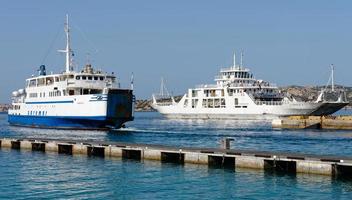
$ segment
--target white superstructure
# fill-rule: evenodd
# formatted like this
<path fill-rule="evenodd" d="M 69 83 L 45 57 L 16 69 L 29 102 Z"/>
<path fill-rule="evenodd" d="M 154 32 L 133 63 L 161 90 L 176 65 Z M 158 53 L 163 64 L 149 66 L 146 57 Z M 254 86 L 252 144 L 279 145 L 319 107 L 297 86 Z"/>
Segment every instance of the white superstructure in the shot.
<path fill-rule="evenodd" d="M 219 75 L 215 77 L 216 84 L 199 85 L 191 89 L 176 103 L 172 96 L 169 99 L 162 95 L 159 98 L 156 94 L 152 96 L 153 100 L 152 107 L 167 117 L 178 118 L 200 118 L 204 119 L 211 118 L 257 119 L 271 119 L 279 116 L 300 115 L 320 115 L 331 114 L 349 103 L 339 97 L 339 101 L 329 102 L 322 100 L 314 102 L 308 102 L 296 101 L 292 96 L 284 94 L 274 85 L 266 81 L 255 79 L 253 75 L 248 68 L 243 67 L 241 53 L 241 64 L 236 66 L 235 55 L 234 56 L 234 63 L 231 67 L 221 69 Z"/>
<path fill-rule="evenodd" d="M 122 126 L 124 122 L 133 120 L 133 97 L 132 90 L 128 89 L 121 89 L 118 81 L 115 75 L 102 72 L 103 71 L 93 69 L 90 63 L 86 64 L 81 71 L 74 71 L 72 63 L 73 52 L 70 45 L 70 31 L 68 22 L 68 16 L 66 16 L 65 30 L 66 36 L 66 46 L 65 50 L 58 50 L 66 54 L 65 71 L 59 74 L 53 74 L 47 75 L 44 64 L 40 67 L 38 76 L 33 76 L 27 79 L 25 85 L 25 89 L 21 89 L 12 93 L 12 108 L 8 111 L 9 123 L 15 125 L 36 127 L 59 128 L 98 129 L 103 129 L 111 127 L 118 128 Z"/>

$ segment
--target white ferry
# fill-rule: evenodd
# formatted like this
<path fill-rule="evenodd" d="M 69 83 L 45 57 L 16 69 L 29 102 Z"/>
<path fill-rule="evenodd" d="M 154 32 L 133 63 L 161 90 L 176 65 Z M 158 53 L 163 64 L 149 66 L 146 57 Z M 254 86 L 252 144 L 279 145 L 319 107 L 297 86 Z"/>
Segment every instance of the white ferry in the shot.
<path fill-rule="evenodd" d="M 44 65 L 40 66 L 39 75 L 26 79 L 25 89 L 20 89 L 12 93 L 12 106 L 8 112 L 8 122 L 12 125 L 35 127 L 50 128 L 85 129 L 100 129 L 119 128 L 123 126 L 125 122 L 133 120 L 134 99 L 133 92 L 133 88 L 129 89 L 124 89 L 120 88 L 119 83 L 115 75 L 102 72 L 98 70 L 94 70 L 89 63 L 79 72 L 74 71 L 72 61 L 73 52 L 70 45 L 70 33 L 68 16 L 66 16 L 65 30 L 66 36 L 66 49 L 58 51 L 66 53 L 66 68 L 65 72 L 58 74 L 52 74 L 48 75 Z"/>
<path fill-rule="evenodd" d="M 195 118 L 199 119 L 218 118 L 247 119 L 273 119 L 281 116 L 302 115 L 326 115 L 331 114 L 342 108 L 348 104 L 344 92 L 341 90 L 334 101 L 328 101 L 324 99 L 324 90 L 319 96 L 317 100 L 313 102 L 298 101 L 290 95 L 285 95 L 279 90 L 277 86 L 265 81 L 256 79 L 249 69 L 242 66 L 242 53 L 241 56 L 241 64 L 236 66 L 236 60 L 234 54 L 234 62 L 233 66 L 219 70 L 221 74 L 215 77 L 216 84 L 199 85 L 192 89 L 188 89 L 188 92 L 183 96 L 179 102 L 176 102 L 172 96 L 163 94 L 159 95 L 152 95 L 152 107 L 165 116 L 171 118 Z"/>

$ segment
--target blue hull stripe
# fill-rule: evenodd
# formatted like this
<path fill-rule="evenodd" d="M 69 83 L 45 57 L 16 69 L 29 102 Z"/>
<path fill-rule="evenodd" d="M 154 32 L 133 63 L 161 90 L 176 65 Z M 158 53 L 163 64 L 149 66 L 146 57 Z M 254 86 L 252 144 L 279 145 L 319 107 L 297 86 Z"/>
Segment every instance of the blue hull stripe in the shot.
<path fill-rule="evenodd" d="M 89 100 L 89 102 L 104 101 L 109 101 L 107 99 L 105 100 Z"/>
<path fill-rule="evenodd" d="M 120 120 L 116 120 L 112 123 L 106 116 L 92 116 L 88 117 L 76 116 L 41 116 L 19 115 L 8 115 L 8 122 L 13 125 L 24 126 L 35 127 L 52 128 L 56 128 L 91 129 L 101 129 L 113 126 L 114 127 L 118 127 L 127 120 L 122 119 Z"/>
<path fill-rule="evenodd" d="M 75 102 L 71 100 L 69 101 L 49 101 L 35 102 L 26 102 L 26 104 L 54 104 L 67 103 L 71 103 Z"/>

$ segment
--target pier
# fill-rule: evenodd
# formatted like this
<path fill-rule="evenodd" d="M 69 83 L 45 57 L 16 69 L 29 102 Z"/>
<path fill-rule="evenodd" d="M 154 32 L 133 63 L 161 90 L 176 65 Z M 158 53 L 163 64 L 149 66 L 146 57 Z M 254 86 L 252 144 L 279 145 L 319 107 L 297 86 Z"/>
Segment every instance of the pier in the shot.
<path fill-rule="evenodd" d="M 298 173 L 317 174 L 338 177 L 352 177 L 352 157 L 336 156 L 331 156 L 288 153 L 261 151 L 239 150 L 229 149 L 228 141 L 223 141 L 222 148 L 200 148 L 178 147 L 173 147 L 158 145 L 139 144 L 115 142 L 80 141 L 62 140 L 36 139 L 11 139 L 5 138 L 0 140 L 0 144 L 1 148 L 46 152 L 54 152 L 59 154 L 92 156 L 103 157 L 115 157 L 124 159 L 147 160 L 155 160 L 155 161 L 176 163 L 182 165 L 187 163 L 207 165 L 210 167 L 227 168 L 235 170 L 237 168 L 248 168 L 260 170 L 289 173 Z"/>
<path fill-rule="evenodd" d="M 352 116 L 289 116 L 291 117 L 286 117 L 278 119 L 274 119 L 272 122 L 272 126 L 273 128 L 294 129 L 324 129 L 345 130 L 352 130 Z"/>

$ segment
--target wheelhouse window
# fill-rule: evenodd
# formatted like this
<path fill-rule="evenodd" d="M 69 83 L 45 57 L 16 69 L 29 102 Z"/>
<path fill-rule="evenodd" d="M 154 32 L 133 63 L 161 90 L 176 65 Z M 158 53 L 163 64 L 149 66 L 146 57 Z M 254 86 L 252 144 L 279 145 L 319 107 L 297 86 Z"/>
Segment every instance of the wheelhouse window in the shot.
<path fill-rule="evenodd" d="M 76 76 L 76 80 L 80 80 L 80 76 Z"/>
<path fill-rule="evenodd" d="M 92 80 L 92 76 L 88 76 L 88 80 Z"/>
<path fill-rule="evenodd" d="M 66 81 L 67 78 L 66 75 L 61 75 L 63 76 L 59 76 L 59 80 L 62 81 Z"/>
<path fill-rule="evenodd" d="M 38 86 L 42 86 L 45 85 L 45 78 L 42 78 L 38 79 Z"/>
<path fill-rule="evenodd" d="M 46 85 L 50 85 L 54 83 L 54 78 L 52 77 L 47 77 L 46 80 Z"/>

